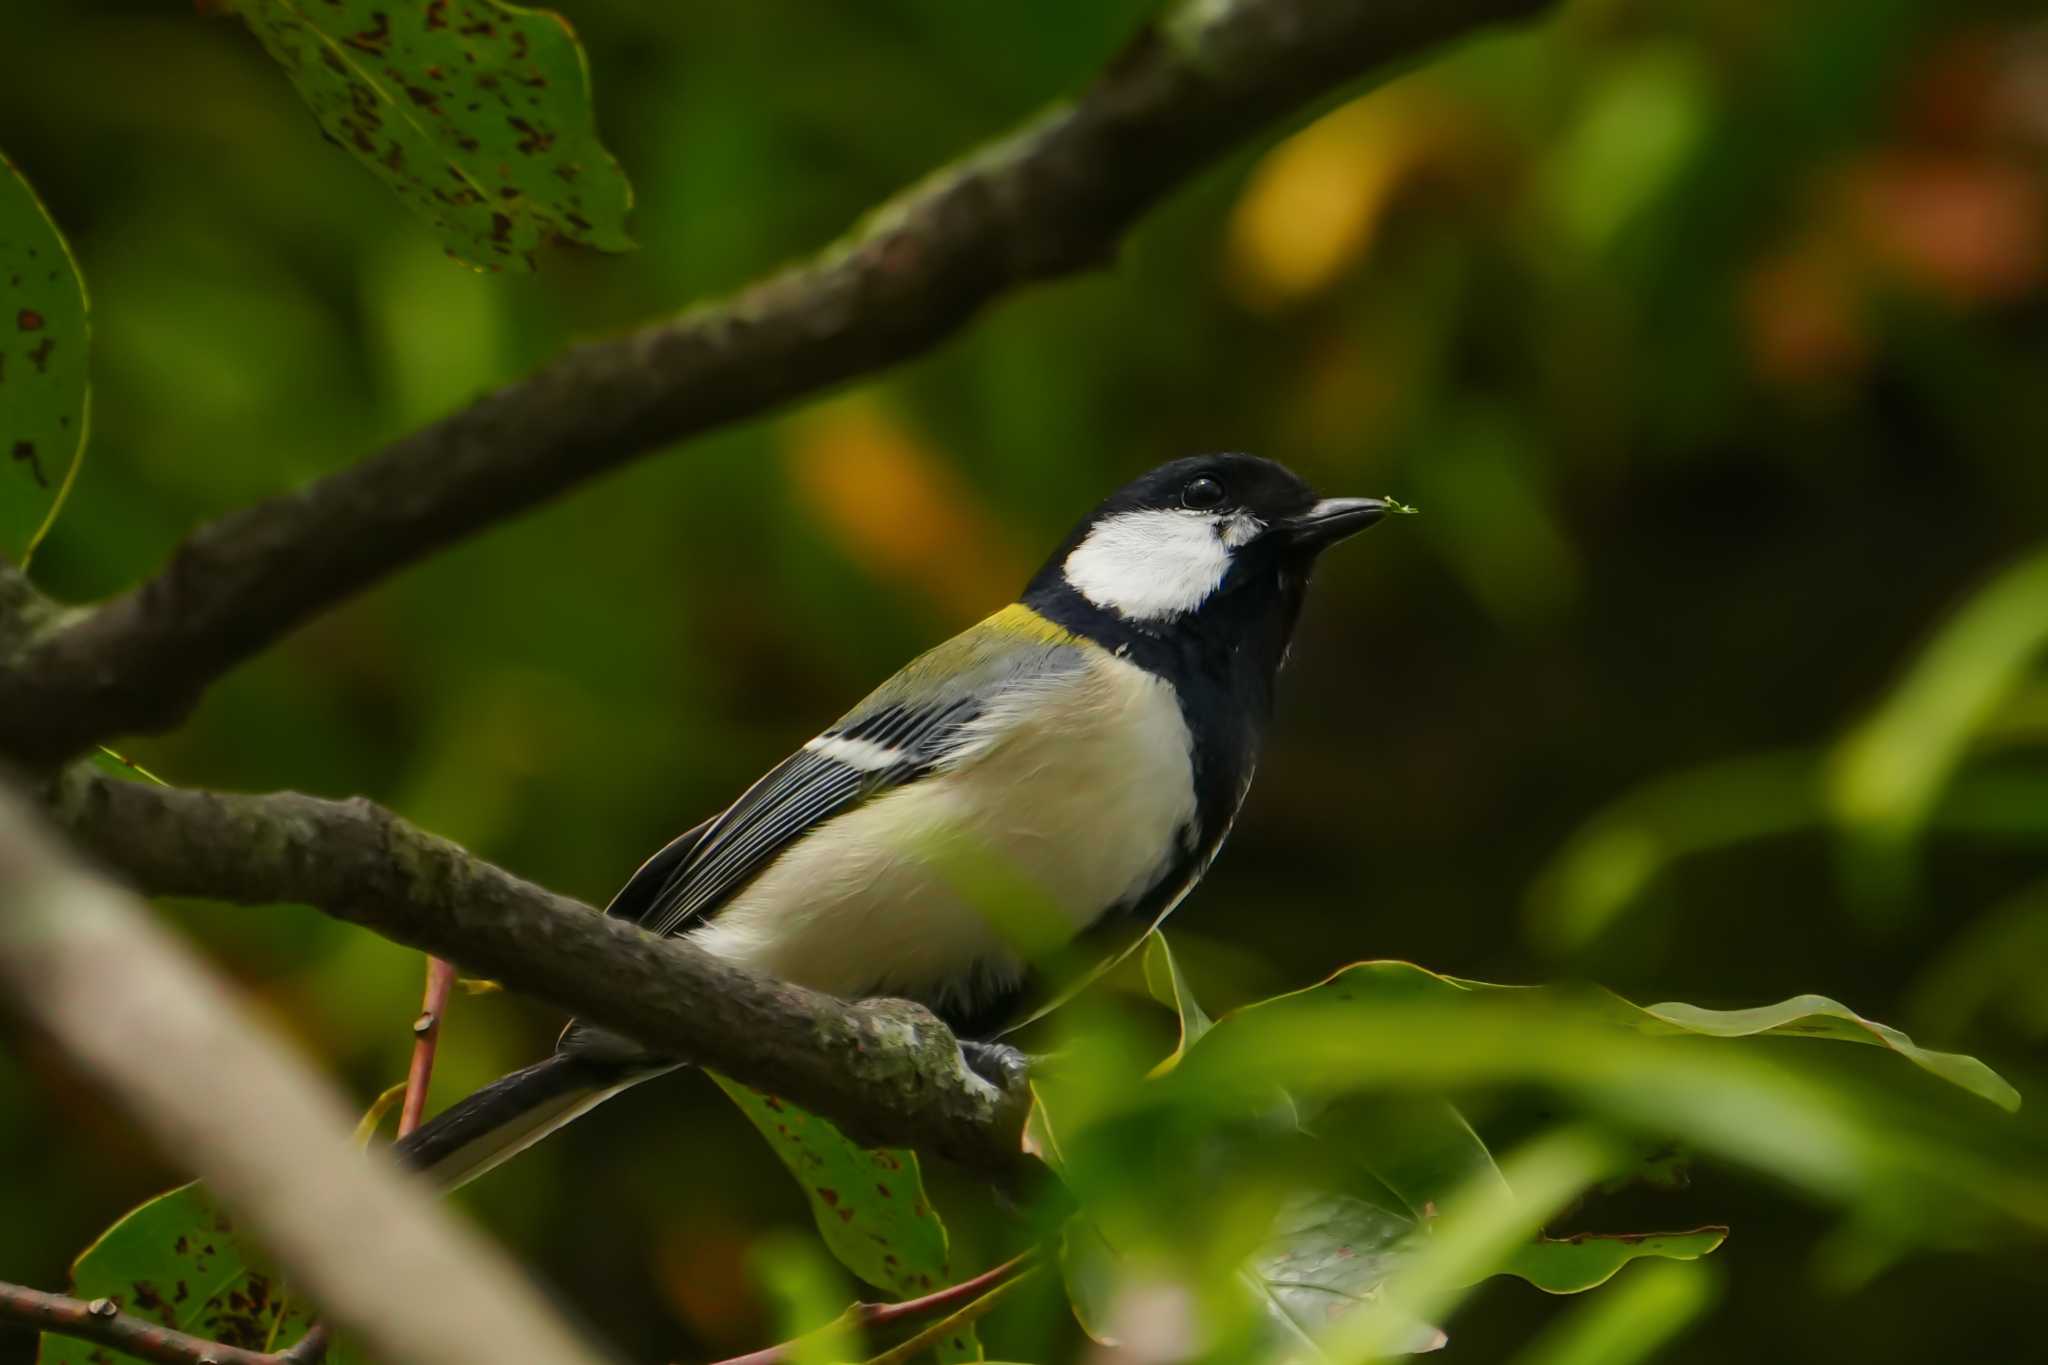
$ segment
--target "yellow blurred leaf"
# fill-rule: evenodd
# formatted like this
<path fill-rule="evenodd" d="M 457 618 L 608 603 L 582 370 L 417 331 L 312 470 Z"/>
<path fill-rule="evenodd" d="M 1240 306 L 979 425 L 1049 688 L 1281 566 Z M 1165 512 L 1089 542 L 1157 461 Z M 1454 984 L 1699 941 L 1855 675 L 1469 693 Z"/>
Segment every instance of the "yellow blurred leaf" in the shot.
<path fill-rule="evenodd" d="M 877 578 L 914 589 L 951 614 L 972 619 L 1013 598 L 1030 570 L 952 462 L 888 409 L 868 398 L 848 398 L 828 405 L 793 425 L 788 456 L 798 500 L 852 560 Z"/>
<path fill-rule="evenodd" d="M 408 1082 L 400 1081 L 381 1092 L 364 1113 L 354 1131 L 352 1140 L 359 1149 L 366 1148 L 373 1139 L 384 1118 L 404 1096 Z"/>
<path fill-rule="evenodd" d="M 1368 253 L 1386 208 L 1411 171 L 1444 145 L 1455 114 L 1443 99 L 1419 84 L 1410 83 L 1372 93 L 1340 108 L 1271 149 L 1254 170 L 1236 204 L 1228 228 L 1229 268 L 1240 299 L 1254 309 L 1272 312 L 1325 290 Z"/>

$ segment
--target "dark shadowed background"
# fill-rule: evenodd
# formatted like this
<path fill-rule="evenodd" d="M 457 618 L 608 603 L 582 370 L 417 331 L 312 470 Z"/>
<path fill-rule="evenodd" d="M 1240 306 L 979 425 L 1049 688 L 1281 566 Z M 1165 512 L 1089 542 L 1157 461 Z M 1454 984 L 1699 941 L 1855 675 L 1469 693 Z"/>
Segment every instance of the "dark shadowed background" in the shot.
<path fill-rule="evenodd" d="M 1143 226 L 1113 270 L 1012 300 L 934 356 L 820 402 L 658 456 L 396 578 L 229 676 L 184 730 L 129 752 L 176 783 L 370 796 L 529 878 L 600 904 L 646 853 L 712 811 L 912 654 L 998 606 L 1096 497 L 1152 462 L 1212 448 L 1275 456 L 1330 493 L 1391 494 L 1421 507 L 1331 557 L 1310 602 L 1259 781 L 1222 861 L 1173 923 L 1196 986 L 1218 1007 L 1382 955 L 1487 980 L 1596 979 L 1636 999 L 1753 1005 L 1812 990 L 2001 1067 L 2034 1106 L 2012 1122 L 2048 1139 L 2048 673 L 2048 28 L 2035 5 L 1892 0 L 1579 0 L 1538 30 L 1477 41 L 1225 163 Z M 81 600 L 130 584 L 198 520 L 334 468 L 585 337 L 733 287 L 832 238 L 865 207 L 1084 79 L 1152 7 L 1135 1 L 703 5 L 577 0 L 564 8 L 588 48 L 601 129 L 638 188 L 632 256 L 552 254 L 531 277 L 471 274 L 315 128 L 283 77 L 240 26 L 175 5 L 9 1 L 0 39 L 0 138 L 72 238 L 96 308 L 94 439 L 72 502 L 35 566 L 50 591 Z M 607 1337 L 641 1360 L 729 1354 L 769 1339 L 746 1249 L 810 1219 L 770 1152 L 701 1077 L 639 1089 L 460 1197 Z M 2039 1350 L 2048 1261 L 2034 1250 L 1862 1260 L 1837 1214 L 1709 1164 L 1680 1192 L 1632 1194 L 1617 1226 L 1729 1222 L 1722 1305 L 1664 1360 L 2011 1360 Z M 0 1278 L 54 1286 L 92 1235 L 138 1199 L 183 1179 L 32 1039 L 0 1050 Z M 311 911 L 178 904 L 172 915 L 364 1103 L 404 1073 L 420 958 Z M 503 994 L 458 998 L 442 1049 L 439 1104 L 546 1049 L 560 1019 Z M 1455 1319 L 1450 1359 L 1500 1360 L 1560 1303 L 1502 1279 Z M 1014 1233 L 974 1185 L 934 1172 L 959 1267 L 985 1265 Z"/>

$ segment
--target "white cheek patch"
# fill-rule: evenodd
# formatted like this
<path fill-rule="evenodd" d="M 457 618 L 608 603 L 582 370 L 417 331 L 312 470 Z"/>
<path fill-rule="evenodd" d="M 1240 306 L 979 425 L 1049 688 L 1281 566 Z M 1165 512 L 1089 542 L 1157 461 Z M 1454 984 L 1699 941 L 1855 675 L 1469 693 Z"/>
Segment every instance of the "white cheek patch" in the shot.
<path fill-rule="evenodd" d="M 1231 546 L 1220 533 L 1217 519 L 1207 515 L 1169 510 L 1147 510 L 1122 513 L 1099 522 L 1068 556 L 1062 568 L 1066 581 L 1091 602 L 1131 620 L 1156 620 L 1193 611 L 1219 586 L 1231 563 Z"/>
<path fill-rule="evenodd" d="M 1219 534 L 1226 545 L 1234 549 L 1249 543 L 1265 531 L 1267 523 L 1249 512 L 1239 512 L 1225 520 L 1219 529 Z"/>

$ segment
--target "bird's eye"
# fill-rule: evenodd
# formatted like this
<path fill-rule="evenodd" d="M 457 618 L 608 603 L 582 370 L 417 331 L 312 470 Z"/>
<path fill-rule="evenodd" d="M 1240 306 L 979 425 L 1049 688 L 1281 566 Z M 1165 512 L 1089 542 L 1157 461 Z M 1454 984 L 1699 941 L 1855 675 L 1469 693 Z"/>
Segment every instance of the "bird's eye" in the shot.
<path fill-rule="evenodd" d="M 1183 489 L 1182 502 L 1184 507 L 1194 510 L 1212 510 L 1222 505 L 1227 495 L 1221 483 L 1213 477 L 1201 476 L 1190 481 Z"/>

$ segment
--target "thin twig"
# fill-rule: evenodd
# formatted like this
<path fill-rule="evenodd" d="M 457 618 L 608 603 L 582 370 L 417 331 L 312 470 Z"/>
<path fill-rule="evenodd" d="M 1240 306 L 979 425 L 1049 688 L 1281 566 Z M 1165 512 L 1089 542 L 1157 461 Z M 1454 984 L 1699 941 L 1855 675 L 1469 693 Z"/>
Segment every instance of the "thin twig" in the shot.
<path fill-rule="evenodd" d="M 118 1308 L 108 1299 L 86 1301 L 0 1281 L 0 1320 L 99 1344 L 162 1365 L 285 1365 L 282 1355 L 255 1352 L 189 1335 Z"/>
<path fill-rule="evenodd" d="M 324 1357 L 329 1338 L 323 1328 L 316 1327 L 292 1347 L 280 1352 L 257 1352 L 188 1334 L 121 1309 L 110 1299 L 83 1300 L 0 1281 L 0 1320 L 105 1346 L 160 1365 L 317 1365 Z"/>
<path fill-rule="evenodd" d="M 296 1344 L 274 1355 L 278 1365 L 319 1365 L 325 1358 L 331 1338 L 330 1330 L 325 1323 L 314 1323 Z"/>
<path fill-rule="evenodd" d="M 441 1026 L 457 973 L 453 964 L 439 957 L 429 956 L 421 1013 L 413 1023 L 414 1045 L 397 1132 L 402 1139 L 417 1128 L 424 1116 Z"/>
<path fill-rule="evenodd" d="M 879 1327 L 921 1317 L 971 1300 L 993 1288 L 1006 1287 L 1006 1282 L 1022 1279 L 1034 1265 L 1039 1254 L 1036 1247 L 974 1277 L 914 1299 L 890 1303 L 855 1303 L 826 1325 L 788 1341 L 715 1363 L 719 1365 L 781 1365 L 795 1354 L 800 1346 L 825 1335 Z"/>
<path fill-rule="evenodd" d="M 986 1315 L 1006 1295 L 1037 1273 L 1038 1267 L 1033 1266 L 1014 1277 L 997 1285 L 945 1318 L 922 1329 L 895 1346 L 870 1359 L 865 1365 L 903 1365 Z"/>

